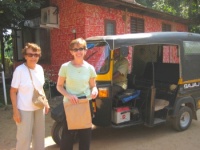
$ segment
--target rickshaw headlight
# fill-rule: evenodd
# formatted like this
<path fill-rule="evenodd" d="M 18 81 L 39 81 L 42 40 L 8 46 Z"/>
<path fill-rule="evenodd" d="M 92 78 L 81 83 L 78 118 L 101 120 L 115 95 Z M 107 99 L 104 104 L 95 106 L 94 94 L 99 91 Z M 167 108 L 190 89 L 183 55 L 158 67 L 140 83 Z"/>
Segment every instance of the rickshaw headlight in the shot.
<path fill-rule="evenodd" d="M 109 96 L 109 89 L 107 88 L 98 88 L 98 93 L 99 91 L 98 97 L 105 98 Z"/>

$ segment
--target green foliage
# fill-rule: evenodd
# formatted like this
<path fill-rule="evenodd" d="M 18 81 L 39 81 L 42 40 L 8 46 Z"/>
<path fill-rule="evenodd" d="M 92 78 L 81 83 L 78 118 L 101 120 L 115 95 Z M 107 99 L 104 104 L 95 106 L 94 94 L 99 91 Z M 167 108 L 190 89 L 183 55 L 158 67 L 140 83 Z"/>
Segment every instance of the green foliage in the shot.
<path fill-rule="evenodd" d="M 147 0 L 135 0 L 136 2 L 142 5 L 147 6 L 150 4 L 150 2 L 149 4 Z"/>
<path fill-rule="evenodd" d="M 153 7 L 151 8 L 153 8 L 160 11 L 169 13 L 173 15 L 176 15 L 177 14 L 176 10 L 170 5 L 165 3 L 164 4 L 165 0 L 158 0 L 160 1 L 156 1 L 153 3 Z"/>
<path fill-rule="evenodd" d="M 5 66 L 4 64 L 5 72 L 5 77 L 9 77 L 8 78 L 12 76 L 13 70 L 13 65 L 12 58 L 8 57 L 3 58 L 5 59 Z"/>
<path fill-rule="evenodd" d="M 6 31 L 3 35 L 4 51 L 4 64 L 3 64 L 5 71 L 5 77 L 11 77 L 13 72 L 13 60 L 12 62 L 13 56 L 13 47 L 11 34 L 6 34 Z M 1 60 L 2 58 L 0 53 L 0 55 L 0 61 L 3 61 Z"/>
<path fill-rule="evenodd" d="M 190 25 L 190 27 L 189 27 L 191 32 L 198 33 L 200 33 L 200 25 L 196 26 L 197 25 Z"/>
<path fill-rule="evenodd" d="M 13 46 L 11 34 L 8 34 L 4 35 L 4 39 L 3 37 L 4 41 L 4 47 L 5 45 L 4 49 L 5 53 L 5 57 L 11 58 L 13 55 Z"/>
<path fill-rule="evenodd" d="M 190 20 L 190 26 L 189 28 L 191 32 L 196 32 L 200 33 L 199 31 L 200 25 L 200 1 L 198 0 L 136 0 L 136 2 L 146 6 L 150 8 L 151 8 L 174 15 L 185 18 Z"/>
<path fill-rule="evenodd" d="M 0 0 L 0 28 L 10 28 L 14 26 L 18 26 L 20 22 L 24 20 L 26 17 L 28 9 L 29 10 L 39 9 L 41 6 L 45 1 L 46 0 Z"/>

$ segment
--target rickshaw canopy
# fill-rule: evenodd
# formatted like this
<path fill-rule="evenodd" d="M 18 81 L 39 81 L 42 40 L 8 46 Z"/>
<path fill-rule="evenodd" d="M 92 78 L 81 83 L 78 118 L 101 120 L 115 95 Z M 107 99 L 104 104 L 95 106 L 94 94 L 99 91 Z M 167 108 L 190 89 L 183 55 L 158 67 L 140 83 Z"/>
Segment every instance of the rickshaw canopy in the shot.
<path fill-rule="evenodd" d="M 93 46 L 98 43 L 104 43 L 108 44 L 110 50 L 112 50 L 123 47 L 127 46 L 148 45 L 158 44 L 159 45 L 177 45 L 178 47 L 179 52 L 180 68 L 180 77 L 184 83 L 184 81 L 193 80 L 200 80 L 200 67 L 199 69 L 200 63 L 200 34 L 193 33 L 187 32 L 150 32 L 148 33 L 138 33 L 130 34 L 116 35 L 98 36 L 90 37 L 86 39 L 87 43 L 92 47 L 92 43 L 94 44 Z"/>

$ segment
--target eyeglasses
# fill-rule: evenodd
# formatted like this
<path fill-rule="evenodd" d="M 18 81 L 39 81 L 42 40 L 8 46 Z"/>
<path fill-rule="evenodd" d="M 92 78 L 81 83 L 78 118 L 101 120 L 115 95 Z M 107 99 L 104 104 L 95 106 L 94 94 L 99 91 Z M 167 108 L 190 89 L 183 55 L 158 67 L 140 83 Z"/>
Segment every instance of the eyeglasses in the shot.
<path fill-rule="evenodd" d="M 75 48 L 75 49 L 70 50 L 76 52 L 85 50 L 85 48 L 77 48 L 79 49 Z"/>
<path fill-rule="evenodd" d="M 40 57 L 41 55 L 42 54 L 37 54 L 27 53 L 25 54 L 29 57 L 34 57 L 32 56 L 36 57 Z"/>

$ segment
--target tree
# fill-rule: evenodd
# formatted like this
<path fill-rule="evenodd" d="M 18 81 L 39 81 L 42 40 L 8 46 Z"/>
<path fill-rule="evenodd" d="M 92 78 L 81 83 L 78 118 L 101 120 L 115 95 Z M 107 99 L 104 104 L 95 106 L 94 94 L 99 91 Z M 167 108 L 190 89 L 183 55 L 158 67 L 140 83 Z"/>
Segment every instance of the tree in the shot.
<path fill-rule="evenodd" d="M 0 3 L 0 20 L 1 20 L 0 24 L 0 28 L 11 28 L 19 26 L 21 21 L 23 21 L 28 18 L 35 15 L 34 14 L 30 12 L 33 11 L 33 12 L 41 7 L 42 4 L 45 4 L 45 0 L 1 0 Z"/>
<path fill-rule="evenodd" d="M 31 19 L 29 18 L 36 16 L 34 15 L 39 15 L 39 8 L 41 8 L 41 6 L 46 4 L 47 2 L 48 4 L 48 0 L 0 0 L 0 30 L 1 52 L 1 60 L 3 65 L 5 64 L 4 61 L 4 49 L 5 51 L 4 43 L 4 39 L 3 41 L 4 36 L 7 31 L 7 29 L 13 29 L 23 27 L 23 22 L 27 19 Z"/>
<path fill-rule="evenodd" d="M 193 32 L 197 32 L 200 33 L 200 1 L 198 0 L 136 0 L 138 4 L 139 3 L 140 3 L 150 8 L 152 8 L 158 10 L 162 12 L 170 13 L 170 14 L 182 17 L 190 20 L 189 31 Z"/>

